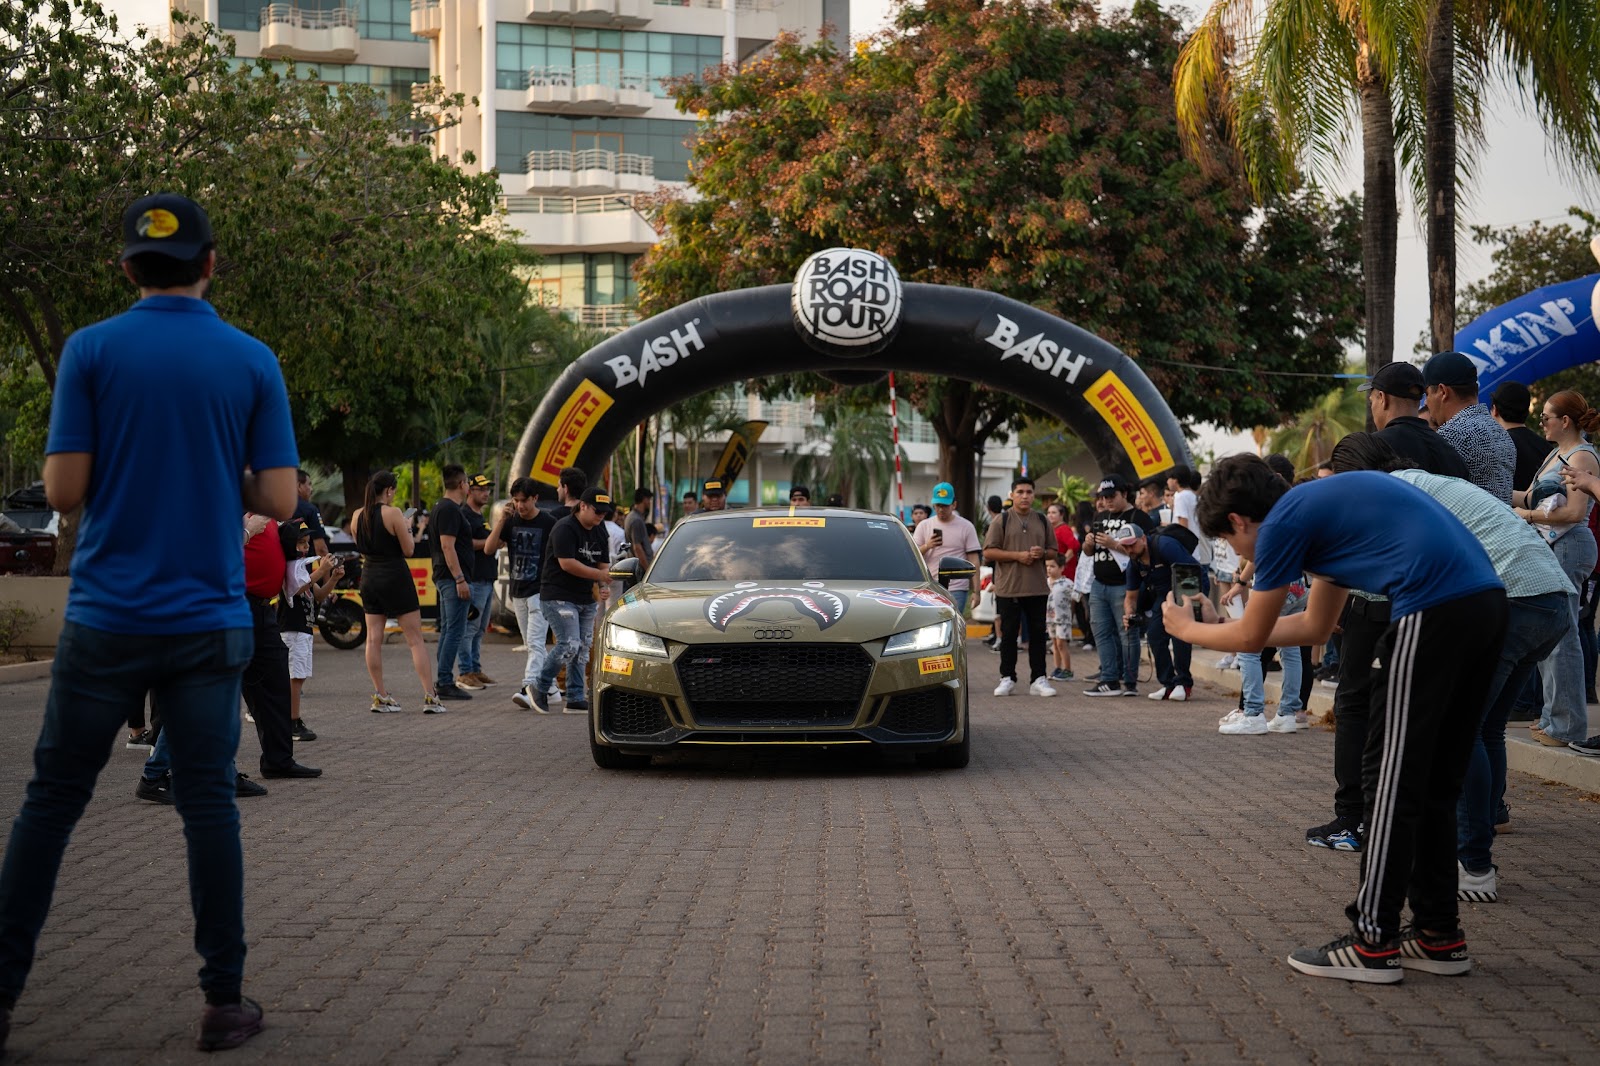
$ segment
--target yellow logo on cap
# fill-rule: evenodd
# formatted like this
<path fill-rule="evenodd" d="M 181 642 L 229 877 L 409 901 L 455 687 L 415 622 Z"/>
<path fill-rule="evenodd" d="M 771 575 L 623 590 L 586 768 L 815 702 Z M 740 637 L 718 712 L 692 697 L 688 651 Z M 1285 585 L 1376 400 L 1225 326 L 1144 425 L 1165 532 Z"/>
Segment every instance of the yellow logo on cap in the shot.
<path fill-rule="evenodd" d="M 136 230 L 141 237 L 159 239 L 170 237 L 178 231 L 179 225 L 177 218 L 169 211 L 162 209 L 154 209 L 142 213 L 136 225 Z"/>
<path fill-rule="evenodd" d="M 599 492 L 595 497 L 594 502 L 597 504 L 612 504 L 612 499 L 607 495 Z"/>

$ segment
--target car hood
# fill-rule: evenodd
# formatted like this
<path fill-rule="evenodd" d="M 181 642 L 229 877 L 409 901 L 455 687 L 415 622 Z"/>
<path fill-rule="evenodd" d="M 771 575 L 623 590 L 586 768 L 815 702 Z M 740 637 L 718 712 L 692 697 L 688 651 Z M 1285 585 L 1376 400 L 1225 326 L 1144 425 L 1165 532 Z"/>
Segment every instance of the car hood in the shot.
<path fill-rule="evenodd" d="M 956 616 L 946 592 L 936 585 L 859 582 L 772 581 L 741 582 L 734 586 L 687 583 L 665 585 L 643 584 L 627 592 L 609 617 L 609 622 L 684 642 L 749 641 L 753 629 L 780 628 L 791 630 L 795 640 L 862 642 Z"/>

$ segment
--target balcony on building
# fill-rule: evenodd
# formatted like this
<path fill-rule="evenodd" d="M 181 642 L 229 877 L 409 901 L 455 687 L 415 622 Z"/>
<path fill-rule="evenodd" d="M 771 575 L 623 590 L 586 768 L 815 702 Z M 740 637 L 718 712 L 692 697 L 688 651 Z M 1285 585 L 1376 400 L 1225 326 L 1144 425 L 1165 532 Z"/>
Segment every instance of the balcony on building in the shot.
<path fill-rule="evenodd" d="M 636 324 L 640 319 L 637 309 L 628 305 L 585 305 L 559 308 L 559 312 L 578 324 L 589 328 L 606 331 L 618 331 Z"/>
<path fill-rule="evenodd" d="M 519 233 L 518 242 L 549 252 L 618 252 L 628 254 L 642 253 L 656 244 L 659 236 L 635 205 L 632 197 L 620 193 L 596 196 L 530 195 L 509 195 L 502 197 L 507 226 Z"/>
<path fill-rule="evenodd" d="M 526 108 L 534 111 L 603 116 L 634 116 L 646 114 L 655 102 L 646 74 L 601 69 L 596 63 L 573 67 L 534 67 L 526 75 Z"/>
<path fill-rule="evenodd" d="M 356 7 L 340 7 L 323 10 L 302 8 L 289 3 L 274 3 L 262 8 L 260 16 L 260 55 L 267 58 L 346 63 L 354 61 L 359 49 L 358 15 Z"/>
<path fill-rule="evenodd" d="M 650 22 L 650 0 L 526 0 L 526 17 L 529 22 L 542 24 L 573 25 L 606 28 L 621 28 L 641 26 Z"/>
<path fill-rule="evenodd" d="M 545 194 L 596 195 L 609 192 L 626 193 L 648 192 L 656 187 L 653 157 L 598 149 L 579 151 L 533 151 L 527 155 L 527 192 L 531 195 Z"/>
<path fill-rule="evenodd" d="M 756 42 L 769 41 L 777 37 L 781 28 L 775 0 L 735 0 L 738 34 L 741 41 L 741 55 L 745 55 L 745 49 L 754 47 Z M 716 27 L 715 32 L 720 32 L 725 9 L 723 0 L 653 0 L 652 6 L 659 8 L 675 8 L 697 13 L 705 11 L 707 27 Z"/>
<path fill-rule="evenodd" d="M 411 0 L 410 17 L 410 26 L 412 34 L 426 38 L 437 38 L 441 33 L 442 19 L 440 0 Z"/>

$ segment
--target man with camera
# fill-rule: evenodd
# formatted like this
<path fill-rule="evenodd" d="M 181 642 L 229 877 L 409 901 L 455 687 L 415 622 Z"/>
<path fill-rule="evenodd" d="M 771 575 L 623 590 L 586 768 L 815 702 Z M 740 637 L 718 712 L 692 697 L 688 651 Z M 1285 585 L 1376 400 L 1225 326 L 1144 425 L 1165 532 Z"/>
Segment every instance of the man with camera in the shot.
<path fill-rule="evenodd" d="M 1176 585 L 1185 597 L 1209 594 L 1209 581 L 1198 559 L 1172 536 L 1149 534 L 1129 522 L 1112 534 L 1129 561 L 1125 579 L 1124 624 L 1131 629 L 1142 628 L 1151 652 L 1159 688 L 1149 694 L 1148 699 L 1183 702 L 1190 698 L 1195 683 L 1191 671 L 1192 645 L 1166 633 L 1161 607 Z"/>

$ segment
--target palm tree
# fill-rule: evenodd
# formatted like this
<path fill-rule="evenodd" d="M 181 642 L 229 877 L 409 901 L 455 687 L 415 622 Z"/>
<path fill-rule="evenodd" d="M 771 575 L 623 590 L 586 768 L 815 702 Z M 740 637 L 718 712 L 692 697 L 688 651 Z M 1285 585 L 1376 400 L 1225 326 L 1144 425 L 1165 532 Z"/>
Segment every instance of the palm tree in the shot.
<path fill-rule="evenodd" d="M 815 493 L 823 487 L 842 495 L 847 506 L 876 507 L 882 503 L 894 473 L 895 451 L 885 405 L 876 407 L 862 407 L 843 402 L 819 404 L 819 422 L 807 428 L 805 442 L 799 450 L 789 452 L 794 480 L 812 485 Z M 815 448 L 819 443 L 827 445 L 821 452 Z"/>
<path fill-rule="evenodd" d="M 1226 142 L 1258 199 L 1285 192 L 1308 175 L 1325 177 L 1340 161 L 1349 138 L 1351 99 L 1358 105 L 1366 218 L 1363 233 L 1368 374 L 1392 359 L 1398 160 L 1403 162 L 1411 194 L 1430 219 L 1430 270 L 1436 347 L 1448 348 L 1453 337 L 1455 180 L 1462 169 L 1455 152 L 1456 132 L 1472 147 L 1483 144 L 1483 92 L 1492 75 L 1508 71 L 1519 89 L 1532 97 L 1560 158 L 1577 179 L 1593 183 L 1600 166 L 1600 101 L 1592 91 L 1600 68 L 1600 16 L 1590 0 L 1465 0 L 1458 12 L 1452 0 L 1215 0 L 1182 51 L 1174 77 L 1179 125 L 1193 154 L 1214 166 Z"/>
<path fill-rule="evenodd" d="M 1364 428 L 1367 411 L 1364 396 L 1353 387 L 1346 386 L 1326 393 L 1317 403 L 1267 436 L 1268 451 L 1285 453 L 1294 461 L 1297 473 L 1308 474 L 1318 465 L 1330 457 L 1333 446 L 1348 433 Z"/>

